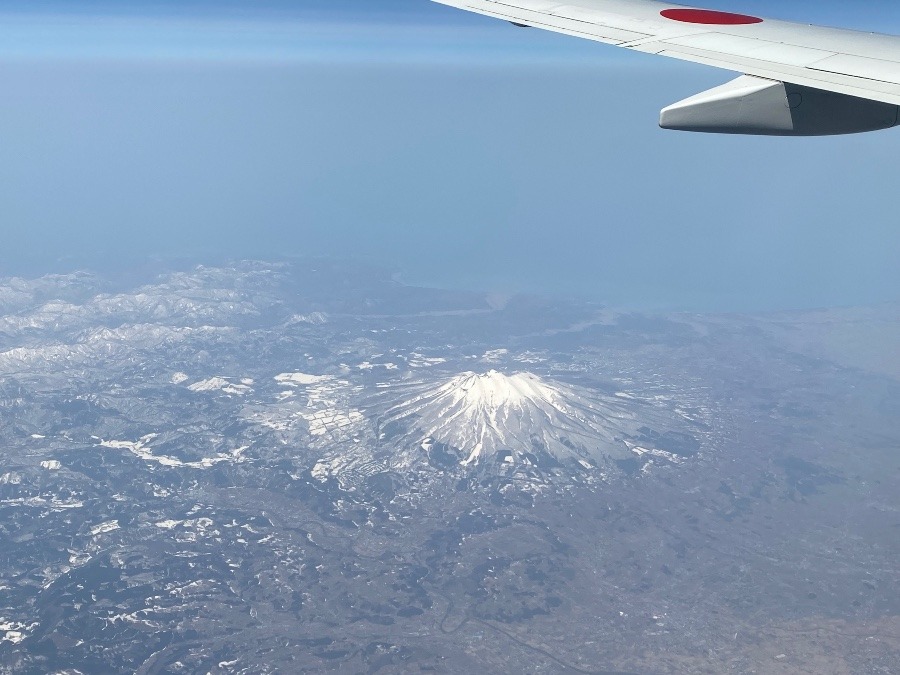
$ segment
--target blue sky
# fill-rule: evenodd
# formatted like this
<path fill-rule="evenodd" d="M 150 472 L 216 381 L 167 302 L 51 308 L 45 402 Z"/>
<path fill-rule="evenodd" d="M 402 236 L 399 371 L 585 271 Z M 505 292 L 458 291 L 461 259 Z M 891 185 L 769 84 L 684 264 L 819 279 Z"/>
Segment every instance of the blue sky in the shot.
<path fill-rule="evenodd" d="M 663 132 L 655 126 L 660 107 L 727 80 L 732 74 L 502 24 L 417 0 L 183 1 L 176 2 L 6 2 L 0 23 L 0 139 L 0 217 L 7 241 L 0 254 L 0 274 L 64 268 L 84 260 L 138 261 L 146 255 L 179 255 L 205 261 L 227 257 L 323 254 L 364 258 L 392 266 L 413 282 L 508 291 L 526 290 L 583 295 L 626 306 L 692 309 L 768 309 L 898 300 L 900 235 L 896 227 L 893 164 L 900 148 L 900 132 L 825 139 L 732 138 Z M 716 0 L 705 6 L 868 29 L 895 30 L 900 14 L 890 3 L 872 0 L 863 10 L 845 3 Z"/>
<path fill-rule="evenodd" d="M 11 57 L 108 58 L 306 60 L 318 58 L 329 60 L 476 60 L 484 57 L 540 60 L 590 58 L 592 46 L 548 36 L 530 36 L 527 41 L 493 21 L 420 0 L 158 0 L 154 2 L 122 2 L 118 0 L 71 1 L 9 0 L 0 7 L 0 53 Z M 776 2 L 769 0 L 709 0 L 703 6 L 754 13 L 786 19 L 838 25 L 865 30 L 890 31 L 900 14 L 889 0 L 870 0 L 864 3 L 810 1 Z M 616 59 L 614 53 L 596 58 Z"/>

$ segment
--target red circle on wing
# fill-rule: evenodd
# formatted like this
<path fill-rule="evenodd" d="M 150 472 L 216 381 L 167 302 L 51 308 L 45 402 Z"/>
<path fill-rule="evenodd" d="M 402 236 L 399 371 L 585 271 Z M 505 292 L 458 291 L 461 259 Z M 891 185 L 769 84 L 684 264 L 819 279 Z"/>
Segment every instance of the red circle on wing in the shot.
<path fill-rule="evenodd" d="M 659 13 L 664 17 L 673 20 L 688 23 L 711 25 L 746 25 L 760 23 L 764 20 L 753 16 L 718 11 L 697 9 L 667 9 Z"/>

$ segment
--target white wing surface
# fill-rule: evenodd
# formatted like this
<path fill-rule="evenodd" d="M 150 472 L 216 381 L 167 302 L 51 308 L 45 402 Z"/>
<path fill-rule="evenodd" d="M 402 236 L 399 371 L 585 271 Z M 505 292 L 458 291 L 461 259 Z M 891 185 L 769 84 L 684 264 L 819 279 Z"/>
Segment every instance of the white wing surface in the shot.
<path fill-rule="evenodd" d="M 519 25 L 532 26 L 636 50 L 728 69 L 750 76 L 684 101 L 663 111 L 661 126 L 690 130 L 791 135 L 810 135 L 858 132 L 896 125 L 900 103 L 900 37 L 814 26 L 738 14 L 693 8 L 650 0 L 434 0 L 439 3 L 510 21 Z"/>

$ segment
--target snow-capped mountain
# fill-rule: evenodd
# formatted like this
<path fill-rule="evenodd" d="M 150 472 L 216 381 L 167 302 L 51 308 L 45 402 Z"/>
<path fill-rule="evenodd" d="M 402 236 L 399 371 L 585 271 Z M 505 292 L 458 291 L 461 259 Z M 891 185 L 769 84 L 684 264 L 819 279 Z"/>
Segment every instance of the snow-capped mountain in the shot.
<path fill-rule="evenodd" d="M 649 407 L 643 415 L 635 411 L 642 407 L 634 401 L 605 395 L 583 387 L 542 378 L 527 372 L 501 373 L 495 369 L 484 373 L 466 372 L 444 381 L 401 385 L 392 389 L 392 393 L 404 392 L 406 398 L 389 408 L 380 420 L 381 436 L 400 447 L 416 447 L 428 452 L 438 443 L 456 452 L 462 466 L 483 465 L 495 462 L 518 465 L 540 463 L 541 459 L 569 464 L 576 462 L 586 469 L 606 466 L 613 460 L 634 457 L 633 442 L 642 427 L 655 421 L 657 414 Z"/>

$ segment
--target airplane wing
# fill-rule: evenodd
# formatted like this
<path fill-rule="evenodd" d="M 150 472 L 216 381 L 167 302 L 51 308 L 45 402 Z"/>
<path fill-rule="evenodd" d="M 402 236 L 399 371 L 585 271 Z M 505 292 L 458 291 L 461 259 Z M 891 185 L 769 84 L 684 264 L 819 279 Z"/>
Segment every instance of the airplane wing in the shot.
<path fill-rule="evenodd" d="M 653 0 L 433 0 L 446 5 L 502 19 L 521 26 L 531 26 L 640 51 L 709 65 L 743 73 L 736 80 L 663 109 L 659 124 L 665 128 L 726 133 L 785 135 L 823 135 L 860 132 L 893 127 L 900 121 L 900 37 L 794 23 L 740 14 L 681 6 Z"/>

